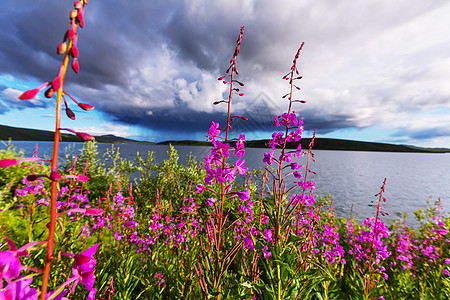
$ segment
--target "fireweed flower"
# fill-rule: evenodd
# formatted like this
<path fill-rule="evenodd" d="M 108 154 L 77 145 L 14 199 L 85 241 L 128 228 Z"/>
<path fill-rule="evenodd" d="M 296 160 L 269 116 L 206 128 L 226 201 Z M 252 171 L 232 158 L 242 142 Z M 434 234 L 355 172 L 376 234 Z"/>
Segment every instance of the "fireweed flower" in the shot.
<path fill-rule="evenodd" d="M 295 112 L 291 112 L 293 113 L 283 113 L 282 116 L 282 120 L 280 121 L 280 125 L 285 126 L 296 126 L 298 123 L 298 119 L 297 121 Z"/>
<path fill-rule="evenodd" d="M 19 257 L 24 256 L 29 256 L 28 252 L 25 250 L 31 247 L 40 244 L 44 244 L 44 242 L 32 242 L 25 245 L 18 249 L 12 240 L 5 238 L 11 250 L 7 251 L 0 251 L 0 280 L 4 279 L 8 282 L 10 282 L 15 278 L 19 276 L 20 272 L 23 268 L 19 259 Z"/>
<path fill-rule="evenodd" d="M 239 138 L 236 142 L 236 144 L 235 149 L 233 153 L 235 157 L 237 156 L 241 158 L 245 155 L 245 151 L 244 146 L 245 135 L 240 133 Z"/>
<path fill-rule="evenodd" d="M 237 194 L 239 198 L 240 199 L 246 201 L 244 200 L 249 200 L 250 198 L 250 194 L 251 194 L 249 190 L 245 190 L 247 191 L 238 192 Z"/>
<path fill-rule="evenodd" d="M 205 179 L 205 183 L 210 186 L 213 182 L 218 183 L 225 182 L 224 172 L 222 168 L 220 167 L 218 167 L 214 170 L 208 167 L 206 167 L 206 170 L 208 175 Z"/>
<path fill-rule="evenodd" d="M 96 290 L 93 286 L 95 281 L 94 268 L 97 260 L 93 257 L 99 245 L 100 244 L 97 244 L 77 255 L 73 255 L 65 254 L 68 256 L 72 256 L 75 260 L 72 269 L 72 278 L 75 278 L 74 286 L 73 284 L 71 292 L 73 295 L 76 285 L 81 281 L 82 283 L 90 293 L 88 299 L 95 297 Z"/>
<path fill-rule="evenodd" d="M 164 273 L 155 273 L 154 277 L 157 279 L 156 284 L 161 286 L 163 287 L 167 286 L 165 284 Z"/>
<path fill-rule="evenodd" d="M 249 232 L 245 238 L 244 237 L 244 241 L 243 245 L 244 249 L 249 249 L 250 251 L 254 251 L 254 245 L 252 237 L 250 233 Z"/>
<path fill-rule="evenodd" d="M 220 135 L 219 123 L 216 123 L 212 121 L 210 125 L 209 132 L 208 131 L 208 136 L 210 140 L 213 140 Z"/>
<path fill-rule="evenodd" d="M 270 165 L 274 163 L 274 159 L 273 157 L 274 151 L 270 151 L 269 153 L 264 153 L 264 155 L 263 162 L 268 165 Z"/>
<path fill-rule="evenodd" d="M 270 257 L 271 253 L 271 252 L 268 251 L 268 247 L 269 246 L 265 245 L 262 250 L 265 258 L 268 259 Z"/>
<path fill-rule="evenodd" d="M 224 156 L 222 157 L 228 158 L 229 156 L 229 152 L 230 145 L 227 143 L 221 143 L 221 142 L 217 140 L 213 140 L 212 143 L 214 147 L 214 149 L 211 149 L 211 154 L 212 152 L 213 156 L 220 157 Z"/>
<path fill-rule="evenodd" d="M 51 83 L 49 82 L 45 82 L 38 88 L 33 89 L 26 91 L 18 97 L 21 100 L 30 100 L 36 97 L 39 92 L 45 88 Z"/>
<path fill-rule="evenodd" d="M 38 300 L 38 293 L 36 288 L 31 288 L 28 286 L 32 283 L 32 278 L 22 278 L 24 279 L 19 279 L 9 283 L 3 290 L 0 290 L 0 300 Z"/>
<path fill-rule="evenodd" d="M 217 200 L 216 198 L 207 198 L 206 200 L 206 204 L 209 206 L 213 206 L 214 204 Z"/>
<path fill-rule="evenodd" d="M 263 231 L 263 235 L 269 243 L 273 241 L 273 233 L 272 229 L 266 229 L 266 227 Z"/>
<path fill-rule="evenodd" d="M 246 174 L 247 170 L 247 167 L 245 167 L 245 160 L 237 159 L 234 168 L 235 172 L 236 172 L 241 175 L 242 175 Z"/>
<path fill-rule="evenodd" d="M 195 188 L 196 192 L 199 193 L 203 192 L 206 188 L 205 187 L 203 184 L 197 184 Z"/>

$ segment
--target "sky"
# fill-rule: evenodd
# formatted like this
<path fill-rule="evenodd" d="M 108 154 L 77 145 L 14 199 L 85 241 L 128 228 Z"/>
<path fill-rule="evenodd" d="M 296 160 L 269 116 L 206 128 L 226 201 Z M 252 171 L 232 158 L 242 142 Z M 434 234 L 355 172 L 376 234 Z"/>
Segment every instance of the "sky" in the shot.
<path fill-rule="evenodd" d="M 248 117 L 249 121 L 235 120 L 233 134 L 245 133 L 248 139 L 269 138 L 276 128 L 273 124 L 274 116 L 284 112 L 289 104 L 281 97 L 289 91 L 289 84 L 281 78 L 289 71 L 300 43 L 306 42 L 297 64 L 303 78 L 297 83 L 302 89 L 295 94 L 296 99 L 306 100 L 305 104 L 296 103 L 293 108 L 304 121 L 304 137 L 310 137 L 316 128 L 318 137 L 323 137 L 435 147 L 450 147 L 450 2 L 446 0 L 369 0 L 365 1 L 305 0 L 161 0 L 105 1 L 91 0 L 86 7 L 85 27 L 78 31 L 79 75 L 69 71 L 63 88 L 80 101 L 96 106 L 94 110 L 85 113 L 73 103 L 69 104 L 76 115 L 75 121 L 63 117 L 62 126 L 96 135 L 110 134 L 139 140 L 154 141 L 189 139 L 204 140 L 211 121 L 226 123 L 226 106 L 212 103 L 227 97 L 227 86 L 216 79 L 226 74 L 241 26 L 246 26 L 237 63 L 240 80 L 246 84 L 240 90 L 246 95 L 232 99 L 232 114 Z M 73 1 L 59 0 L 4 0 L 0 14 L 0 125 L 50 130 L 55 128 L 55 99 L 46 99 L 42 93 L 31 102 L 16 99 L 23 92 L 55 78 L 62 60 L 55 51 L 67 29 Z"/>

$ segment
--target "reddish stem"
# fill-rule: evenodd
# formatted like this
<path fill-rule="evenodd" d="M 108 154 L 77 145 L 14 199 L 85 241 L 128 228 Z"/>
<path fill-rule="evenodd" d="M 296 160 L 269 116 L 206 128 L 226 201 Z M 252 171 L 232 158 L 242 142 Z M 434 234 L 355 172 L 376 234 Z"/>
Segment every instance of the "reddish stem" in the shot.
<path fill-rule="evenodd" d="M 49 229 L 49 234 L 47 242 L 47 250 L 43 274 L 40 298 L 41 300 L 45 300 L 47 292 L 51 265 L 53 256 L 54 238 L 56 225 L 57 211 L 56 207 L 58 191 L 58 181 L 52 181 L 51 186 L 50 216 Z M 57 91 L 56 108 L 55 129 L 53 149 L 51 164 L 51 170 L 57 170 L 58 168 L 59 144 L 61 136 L 60 130 L 62 106 L 63 86 L 67 68 L 69 61 L 71 48 L 73 44 L 73 40 L 70 40 L 60 70 L 61 85 Z M 76 23 L 74 27 L 75 32 L 77 28 L 77 24 Z"/>

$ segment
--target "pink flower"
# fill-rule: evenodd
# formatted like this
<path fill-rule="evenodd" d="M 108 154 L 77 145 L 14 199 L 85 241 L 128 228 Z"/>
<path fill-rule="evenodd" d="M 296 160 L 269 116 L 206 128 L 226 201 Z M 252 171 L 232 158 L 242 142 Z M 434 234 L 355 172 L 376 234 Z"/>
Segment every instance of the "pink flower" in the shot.
<path fill-rule="evenodd" d="M 32 242 L 25 245 L 18 249 L 16 249 L 14 242 L 7 238 L 5 238 L 11 250 L 9 251 L 0 251 L 0 280 L 4 279 L 8 282 L 12 282 L 10 281 L 18 276 L 19 276 L 22 267 L 21 263 L 19 259 L 20 256 L 27 256 L 29 255 L 26 249 L 35 245 L 39 244 L 43 244 L 45 242 Z"/>
<path fill-rule="evenodd" d="M 240 199 L 244 201 L 250 199 L 250 192 L 249 190 L 245 190 L 247 191 L 239 192 L 237 194 L 239 198 Z"/>
<path fill-rule="evenodd" d="M 92 291 L 94 291 L 93 293 L 95 296 L 95 290 L 93 287 L 95 281 L 94 268 L 96 263 L 96 259 L 93 256 L 98 248 L 99 244 L 95 244 L 95 245 L 81 253 L 75 256 L 75 260 L 72 269 L 72 277 L 76 278 L 75 282 L 72 288 L 72 294 L 77 284 L 81 281 L 82 283 L 90 292 L 88 299 L 90 299 Z"/>
<path fill-rule="evenodd" d="M 38 300 L 38 293 L 36 288 L 31 288 L 28 286 L 32 283 L 32 278 L 24 278 L 26 279 L 21 279 L 11 282 L 6 286 L 4 290 L 0 291 L 0 299 L 11 300 Z"/>
<path fill-rule="evenodd" d="M 54 91 L 58 91 L 61 87 L 61 79 L 60 77 L 56 77 L 56 79 L 55 77 L 51 84 L 53 88 Z"/>
<path fill-rule="evenodd" d="M 196 192 L 199 193 L 203 192 L 205 190 L 205 186 L 202 184 L 197 184 L 195 188 Z"/>
<path fill-rule="evenodd" d="M 210 125 L 209 132 L 208 131 L 208 136 L 210 140 L 213 140 L 220 135 L 219 123 L 216 123 L 212 121 Z"/>
<path fill-rule="evenodd" d="M 273 157 L 274 151 L 270 151 L 270 153 L 264 153 L 264 155 L 263 162 L 268 165 L 270 165 L 274 163 L 274 161 Z"/>
<path fill-rule="evenodd" d="M 264 237 L 265 237 L 268 242 L 272 242 L 273 240 L 273 234 L 271 229 L 264 229 L 263 232 Z"/>
<path fill-rule="evenodd" d="M 220 183 L 225 182 L 225 177 L 222 175 L 224 174 L 223 170 L 219 167 L 218 167 L 214 170 L 208 167 L 206 167 L 206 170 L 208 175 L 205 179 L 205 183 L 209 185 L 211 185 L 213 181 L 216 183 Z"/>
<path fill-rule="evenodd" d="M 5 280 L 9 282 L 13 279 L 19 276 L 22 266 L 17 254 L 15 251 L 1 251 L 0 254 L 0 277 Z"/>
<path fill-rule="evenodd" d="M 238 174 L 243 175 L 247 172 L 247 167 L 245 167 L 245 160 L 237 159 L 234 168 L 237 173 L 238 171 Z"/>
<path fill-rule="evenodd" d="M 66 42 L 62 42 L 62 43 L 58 45 L 57 50 L 57 54 L 61 54 L 66 52 L 67 48 L 67 44 Z"/>
<path fill-rule="evenodd" d="M 271 252 L 268 252 L 268 247 L 269 246 L 265 245 L 262 250 L 264 254 L 264 256 L 267 260 L 270 256 L 271 254 Z"/>
<path fill-rule="evenodd" d="M 207 198 L 206 200 L 206 204 L 209 206 L 213 206 L 214 204 L 217 200 L 216 198 Z"/>
<path fill-rule="evenodd" d="M 252 251 L 254 251 L 254 245 L 252 237 L 250 233 L 249 232 L 245 238 L 244 237 L 244 241 L 243 245 L 244 249 L 248 249 Z"/>
<path fill-rule="evenodd" d="M 72 57 L 77 58 L 79 54 L 79 51 L 77 47 L 76 46 L 72 46 L 71 51 L 71 53 Z"/>

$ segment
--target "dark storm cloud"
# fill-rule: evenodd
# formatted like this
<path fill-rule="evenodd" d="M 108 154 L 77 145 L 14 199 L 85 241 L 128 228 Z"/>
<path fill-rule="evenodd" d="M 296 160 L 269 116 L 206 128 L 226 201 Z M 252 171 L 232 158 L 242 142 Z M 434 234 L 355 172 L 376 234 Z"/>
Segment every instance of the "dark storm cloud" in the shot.
<path fill-rule="evenodd" d="M 286 92 L 286 85 L 280 78 L 289 71 L 294 54 L 302 41 L 306 42 L 300 61 L 300 68 L 303 75 L 301 98 L 309 101 L 298 110 L 305 121 L 305 128 L 325 133 L 347 128 L 360 128 L 375 125 L 402 128 L 414 108 L 449 107 L 450 54 L 449 23 L 445 11 L 450 5 L 439 0 L 426 2 L 401 0 L 393 4 L 350 3 L 327 1 L 311 3 L 307 1 L 199 0 L 154 0 L 150 1 L 91 1 L 86 8 L 86 27 L 79 30 L 80 74 L 67 73 L 66 89 L 84 102 L 92 104 L 115 120 L 164 132 L 204 132 L 212 120 L 224 120 L 224 109 L 212 105 L 213 101 L 226 97 L 226 88 L 218 84 L 216 79 L 225 72 L 234 49 L 240 26 L 246 26 L 238 64 L 241 79 L 246 85 L 243 89 L 245 96 L 235 100 L 234 108 L 237 113 L 250 115 L 249 129 L 272 130 L 271 124 L 274 114 L 280 114 L 285 108 L 277 103 L 259 111 L 252 103 L 261 93 L 266 93 L 270 99 L 277 99 Z M 39 82 L 51 81 L 56 74 L 62 57 L 55 54 L 55 50 L 68 26 L 68 15 L 72 1 L 57 1 L 7 0 L 0 12 L 0 73 L 24 80 L 33 78 Z"/>

